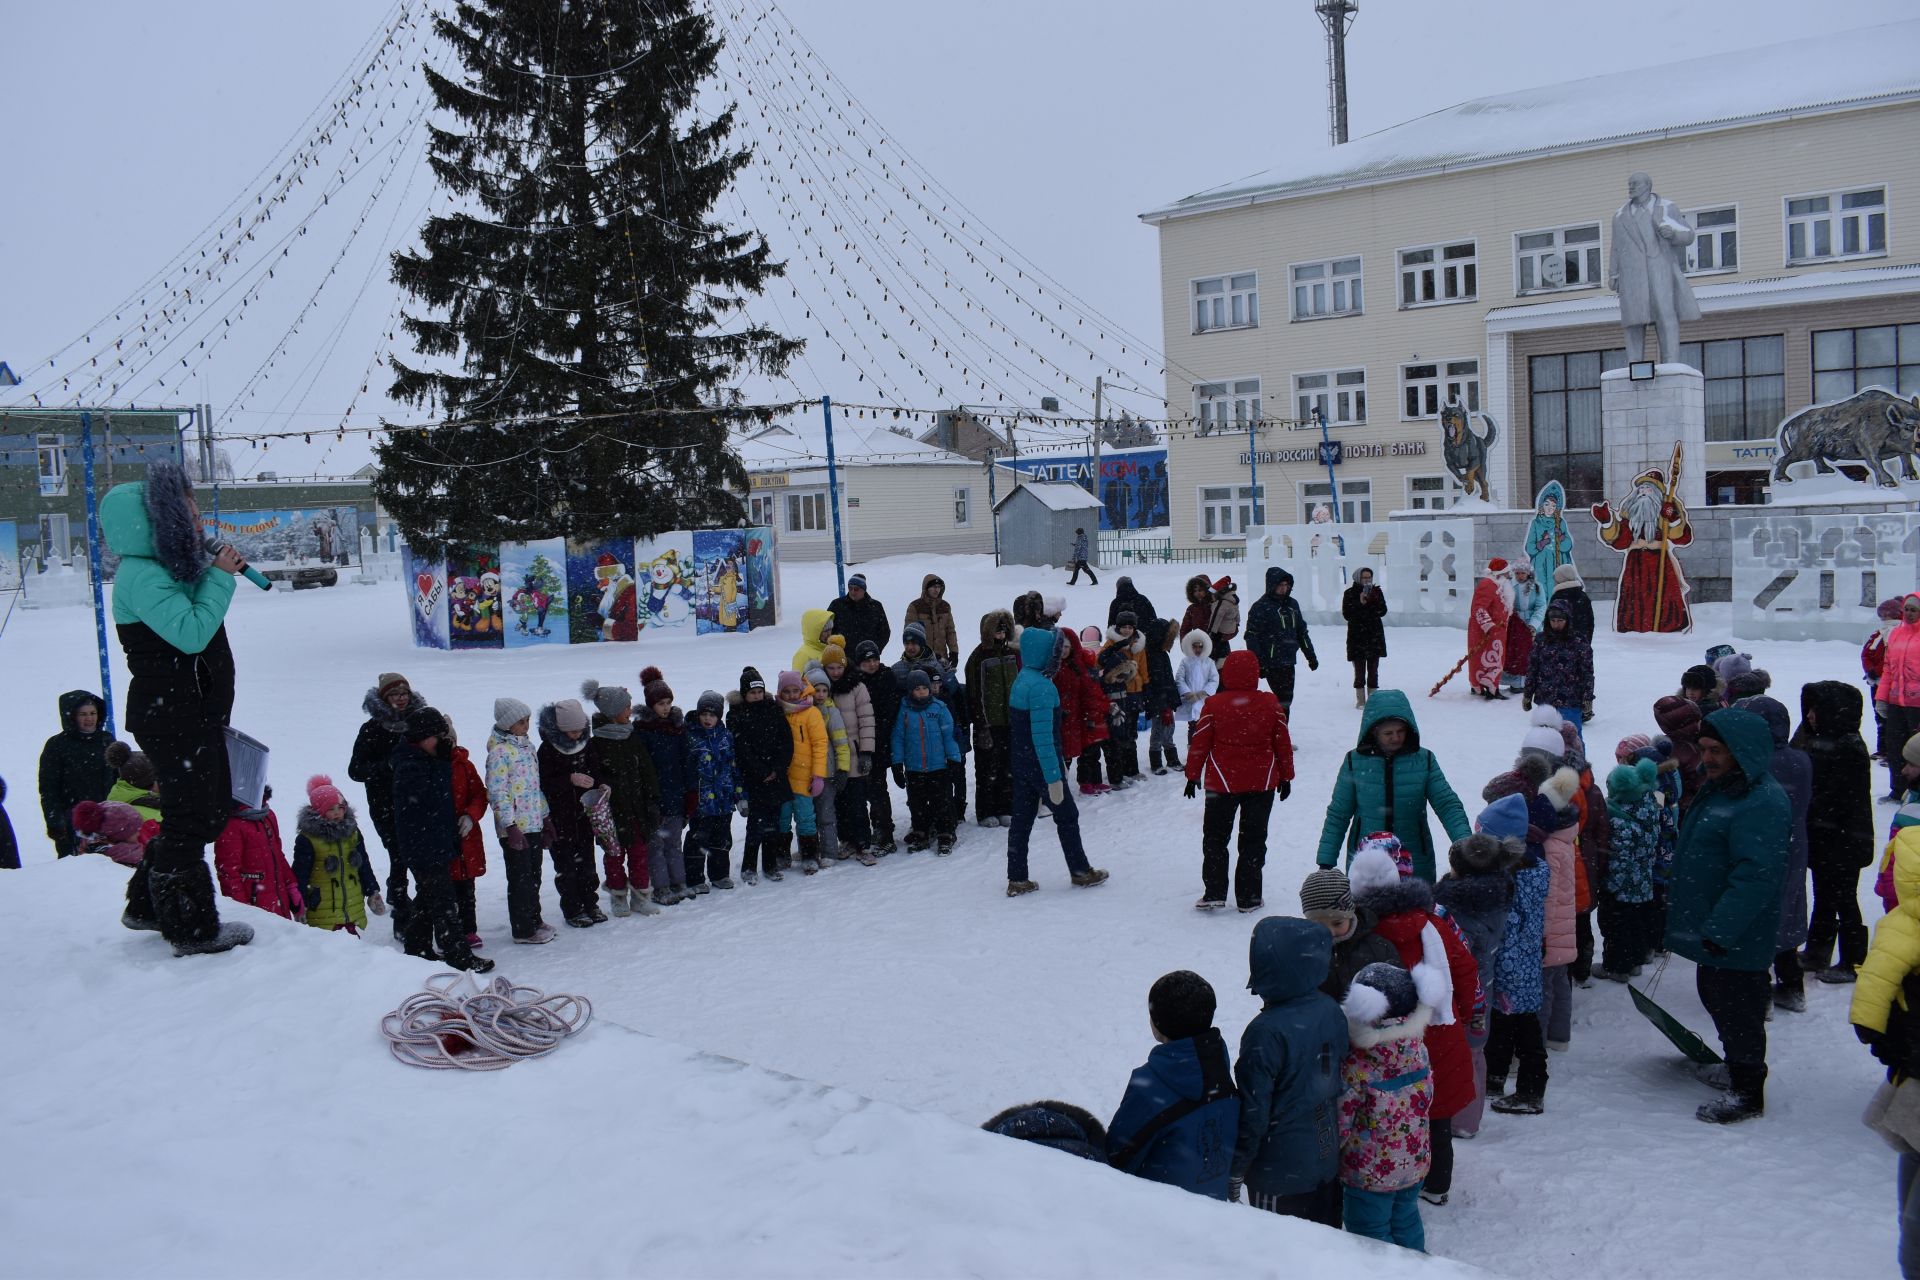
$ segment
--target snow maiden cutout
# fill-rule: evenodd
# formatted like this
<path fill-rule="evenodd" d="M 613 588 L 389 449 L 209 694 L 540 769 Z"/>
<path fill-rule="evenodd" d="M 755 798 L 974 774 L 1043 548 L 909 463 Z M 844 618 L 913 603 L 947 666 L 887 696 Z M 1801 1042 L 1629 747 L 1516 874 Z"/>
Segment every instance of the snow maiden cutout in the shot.
<path fill-rule="evenodd" d="M 695 618 L 695 555 L 691 533 L 673 533 L 636 543 L 635 562 L 640 568 L 641 588 L 638 615 L 640 627 L 680 627 Z"/>
<path fill-rule="evenodd" d="M 410 614 L 416 646 L 445 650 L 450 646 L 445 562 L 418 556 L 409 548 L 403 548 L 403 578 L 410 596 Z"/>
<path fill-rule="evenodd" d="M 1555 579 L 1554 572 L 1561 564 L 1573 564 L 1573 541 L 1565 520 L 1565 491 L 1559 480 L 1548 480 L 1536 497 L 1534 516 L 1528 527 L 1525 549 L 1536 582 L 1544 593 L 1550 597 Z"/>
<path fill-rule="evenodd" d="M 567 589 L 562 570 L 566 561 L 564 540 L 556 538 L 536 542 L 505 544 L 501 554 L 501 580 L 509 619 L 504 632 L 505 646 L 511 648 L 568 643 Z"/>
<path fill-rule="evenodd" d="M 1682 446 L 1676 442 L 1668 472 L 1652 467 L 1635 476 L 1631 491 L 1621 499 L 1618 513 L 1605 501 L 1591 507 L 1602 543 L 1626 555 L 1619 582 L 1614 624 L 1616 632 L 1682 633 L 1691 629 L 1687 582 L 1674 549 L 1692 543 L 1692 528 L 1676 491 L 1682 462 Z"/>
<path fill-rule="evenodd" d="M 632 561 L 634 543 L 629 539 L 567 540 L 567 573 L 569 634 L 572 644 L 638 640 L 638 587 L 626 566 Z"/>

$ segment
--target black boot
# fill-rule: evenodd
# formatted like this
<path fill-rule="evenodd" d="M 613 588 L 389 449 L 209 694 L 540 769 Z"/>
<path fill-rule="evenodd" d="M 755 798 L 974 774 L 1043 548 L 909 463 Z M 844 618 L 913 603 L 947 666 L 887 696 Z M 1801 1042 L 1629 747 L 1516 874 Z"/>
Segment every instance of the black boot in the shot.
<path fill-rule="evenodd" d="M 1149 747 L 1149 766 L 1153 774 L 1157 776 L 1164 776 L 1168 770 L 1162 761 L 1162 751 L 1158 748 Z"/>
<path fill-rule="evenodd" d="M 1184 766 L 1178 755 L 1177 750 L 1174 746 L 1169 745 L 1165 750 L 1165 762 L 1169 769 L 1179 770 Z"/>
<path fill-rule="evenodd" d="M 1829 967 L 1832 963 L 1835 941 L 1834 937 L 1817 938 L 1810 934 L 1800 955 L 1800 965 L 1803 971 L 1817 973 Z"/>
<path fill-rule="evenodd" d="M 151 899 L 150 886 L 151 869 L 144 863 L 135 868 L 129 881 L 126 897 L 126 904 L 121 921 L 124 927 L 138 931 L 159 931 L 160 925 Z"/>
<path fill-rule="evenodd" d="M 234 923 L 222 924 L 218 917 L 212 876 L 203 855 L 173 870 L 153 869 L 149 874 L 149 889 L 162 936 L 171 944 L 176 956 L 222 952 L 251 941 L 254 932 L 250 926 Z M 183 851 L 167 850 L 169 856 L 182 856 Z"/>
<path fill-rule="evenodd" d="M 1749 1065 L 1729 1064 L 1730 1087 L 1720 1098 L 1697 1109 L 1696 1117 L 1705 1123 L 1730 1124 L 1764 1115 L 1764 1083 L 1767 1073 L 1765 1065 Z"/>
<path fill-rule="evenodd" d="M 1843 925 L 1838 941 L 1838 962 L 1819 972 L 1818 977 L 1821 982 L 1829 984 L 1849 984 L 1856 981 L 1857 968 L 1864 960 L 1868 951 L 1870 934 L 1867 925 Z"/>
<path fill-rule="evenodd" d="M 802 869 L 805 874 L 812 875 L 818 873 L 821 863 L 819 835 L 810 836 L 802 834 L 798 838 Z"/>

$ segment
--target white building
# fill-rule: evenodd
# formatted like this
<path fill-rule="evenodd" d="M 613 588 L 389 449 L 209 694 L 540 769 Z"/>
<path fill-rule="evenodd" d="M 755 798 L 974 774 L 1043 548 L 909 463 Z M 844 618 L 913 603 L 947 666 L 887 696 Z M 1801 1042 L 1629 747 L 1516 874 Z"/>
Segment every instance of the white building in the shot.
<path fill-rule="evenodd" d="M 834 425 L 834 447 L 844 554 L 849 562 L 910 553 L 962 554 L 992 552 L 994 536 L 985 465 L 887 429 L 878 421 L 839 418 Z M 775 528 L 783 558 L 795 560 L 833 560 L 834 538 L 824 426 L 819 422 L 796 421 L 769 427 L 735 441 L 752 486 L 747 497 L 750 521 Z"/>
<path fill-rule="evenodd" d="M 1168 404 L 1194 414 L 1195 430 L 1169 439 L 1174 545 L 1236 540 L 1248 523 L 1292 523 L 1332 495 L 1316 431 L 1295 428 L 1320 410 L 1344 456 L 1337 468 L 1342 519 L 1382 518 L 1391 510 L 1449 505 L 1458 493 L 1443 462 L 1438 412 L 1451 397 L 1498 423 L 1490 470 L 1496 503 L 1527 506 L 1545 480 L 1560 479 L 1574 505 L 1601 498 L 1599 373 L 1622 362 L 1617 303 L 1605 287 L 1608 228 L 1632 171 L 1647 170 L 1660 194 L 1681 203 L 1699 232 L 1689 263 L 1704 319 L 1683 327 L 1683 358 L 1705 373 L 1710 501 L 1762 502 L 1774 433 L 1785 414 L 1877 384 L 1911 397 L 1920 386 L 1920 20 L 1472 100 L 1142 214 L 1160 233 Z"/>

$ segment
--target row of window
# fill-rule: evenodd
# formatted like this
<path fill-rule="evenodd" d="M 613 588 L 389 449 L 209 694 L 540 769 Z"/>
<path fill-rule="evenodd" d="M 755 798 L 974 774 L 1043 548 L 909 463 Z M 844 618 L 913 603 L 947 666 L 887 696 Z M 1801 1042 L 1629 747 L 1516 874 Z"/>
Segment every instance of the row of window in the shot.
<path fill-rule="evenodd" d="M 1399 372 L 1402 421 L 1436 418 L 1445 404 L 1456 401 L 1472 413 L 1480 410 L 1480 360 L 1473 358 L 1402 365 Z M 1310 425 L 1323 418 L 1329 426 L 1355 426 L 1368 422 L 1368 388 L 1365 368 L 1303 372 L 1292 376 L 1292 405 L 1296 421 Z M 1260 378 L 1243 378 L 1194 385 L 1194 412 L 1202 435 L 1218 430 L 1243 430 L 1263 418 Z"/>
<path fill-rule="evenodd" d="M 1198 533 L 1203 540 L 1242 538 L 1251 527 L 1266 523 L 1266 485 L 1201 486 L 1198 490 Z M 1451 506 L 1462 493 L 1458 484 L 1449 474 L 1406 477 L 1404 484 L 1404 510 L 1440 509 Z M 1339 522 L 1349 524 L 1373 520 L 1373 482 L 1369 478 L 1339 480 Z M 1334 506 L 1334 487 L 1332 481 L 1304 481 L 1295 483 L 1302 520 L 1319 508 Z"/>
<path fill-rule="evenodd" d="M 1888 206 L 1885 186 L 1793 197 L 1783 203 L 1787 265 L 1794 266 L 1886 254 Z M 1518 232 L 1514 237 L 1514 275 L 1516 296 L 1595 287 L 1602 283 L 1602 223 L 1588 223 Z M 1469 302 L 1478 300 L 1478 241 L 1470 239 L 1397 250 L 1398 308 L 1405 309 Z M 1303 321 L 1364 313 L 1364 270 L 1361 256 L 1289 265 L 1288 276 L 1292 320 Z M 1256 271 L 1196 279 L 1191 284 L 1193 327 L 1196 333 L 1255 327 L 1260 323 Z M 1719 206 L 1684 211 L 1697 236 L 1687 252 L 1688 274 L 1724 273 L 1739 270 L 1739 207 Z"/>
<path fill-rule="evenodd" d="M 808 490 L 780 493 L 752 493 L 748 500 L 749 523 L 758 526 L 776 526 L 785 534 L 812 534 L 829 532 L 831 528 L 830 509 L 826 490 Z M 959 486 L 953 489 L 953 528 L 971 527 L 971 487 Z M 850 497 L 845 500 L 848 506 L 857 508 L 860 499 Z"/>

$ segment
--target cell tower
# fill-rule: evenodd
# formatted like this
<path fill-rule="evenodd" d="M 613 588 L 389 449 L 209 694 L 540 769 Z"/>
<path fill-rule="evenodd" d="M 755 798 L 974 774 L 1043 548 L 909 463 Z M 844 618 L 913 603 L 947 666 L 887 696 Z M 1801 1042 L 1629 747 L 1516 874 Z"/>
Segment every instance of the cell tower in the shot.
<path fill-rule="evenodd" d="M 1345 41 L 1359 8 L 1357 0 L 1316 0 L 1315 10 L 1327 32 L 1328 50 L 1328 86 L 1331 142 L 1335 147 L 1348 141 Z"/>

